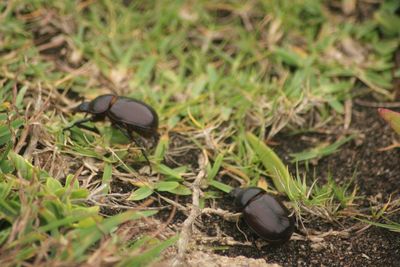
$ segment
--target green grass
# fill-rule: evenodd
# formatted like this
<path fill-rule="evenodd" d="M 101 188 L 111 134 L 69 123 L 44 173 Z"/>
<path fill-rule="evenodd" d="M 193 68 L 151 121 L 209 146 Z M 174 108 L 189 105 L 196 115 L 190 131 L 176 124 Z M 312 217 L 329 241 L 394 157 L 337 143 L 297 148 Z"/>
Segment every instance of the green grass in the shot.
<path fill-rule="evenodd" d="M 280 193 L 284 193 L 292 202 L 293 206 L 296 210 L 299 217 L 302 213 L 302 207 L 307 207 L 307 210 L 312 209 L 319 210 L 323 209 L 326 213 L 317 213 L 329 220 L 331 216 L 335 216 L 340 209 L 352 206 L 356 198 L 356 187 L 350 192 L 351 181 L 343 185 L 339 185 L 333 180 L 332 176 L 327 176 L 327 183 L 319 186 L 316 181 L 311 181 L 305 176 L 301 177 L 297 171 L 296 177 L 292 175 L 282 161 L 271 148 L 270 148 L 251 134 L 247 134 L 247 138 L 258 159 L 266 170 L 268 175 L 272 180 L 275 187 Z"/>
<path fill-rule="evenodd" d="M 386 1 L 368 16 L 358 21 L 347 19 L 328 8 L 328 1 L 306 0 L 288 1 L 254 1 L 244 4 L 234 1 L 134 1 L 126 6 L 120 1 L 67 1 L 17 0 L 0 3 L 0 195 L 0 241 L 9 257 L 0 260 L 11 265 L 22 265 L 27 262 L 68 263 L 87 263 L 97 250 L 108 245 L 119 265 L 143 266 L 175 242 L 176 237 L 158 239 L 141 235 L 132 236 L 127 241 L 115 234 L 126 221 L 152 215 L 152 210 L 123 213 L 107 218 L 98 205 L 140 208 L 141 200 L 156 199 L 159 194 L 192 195 L 191 183 L 199 171 L 187 163 L 170 164 L 178 158 L 203 153 L 208 159 L 201 203 L 207 205 L 207 199 L 224 197 L 239 180 L 244 185 L 261 185 L 268 175 L 269 192 L 287 194 L 298 215 L 305 216 L 312 210 L 337 217 L 340 210 L 352 205 L 357 198 L 355 188 L 348 182 L 338 185 L 332 177 L 304 177 L 290 174 L 286 165 L 264 142 L 283 130 L 289 132 L 313 132 L 324 126 L 335 127 L 344 123 L 345 110 L 344 102 L 352 97 L 371 93 L 379 100 L 393 100 L 392 83 L 393 54 L 399 45 L 399 30 L 398 1 Z M 159 114 L 161 139 L 157 147 L 149 153 L 154 172 L 150 175 L 140 151 L 108 123 L 95 123 L 100 135 L 76 127 L 63 133 L 62 129 L 84 115 L 68 112 L 80 101 L 66 96 L 77 95 L 87 100 L 111 92 L 140 99 L 153 106 Z M 292 155 L 295 161 L 309 160 L 326 156 L 336 151 L 352 136 Z M 111 185 L 116 179 L 135 189 L 119 195 L 112 194 Z M 39 138 L 32 152 L 28 148 L 34 134 Z M 131 248 L 126 242 L 137 242 Z M 75 250 L 80 240 L 85 243 Z M 147 252 L 138 257 L 138 250 Z M 195 156 L 191 164 L 197 164 Z"/>
<path fill-rule="evenodd" d="M 356 136 L 351 136 L 343 138 L 342 138 L 338 140 L 331 144 L 324 143 L 320 144 L 313 148 L 309 150 L 304 151 L 295 153 L 293 153 L 290 155 L 293 159 L 292 160 L 293 163 L 298 162 L 305 161 L 307 164 L 309 160 L 316 159 L 330 155 L 338 151 L 342 145 L 343 145 L 354 138 Z"/>

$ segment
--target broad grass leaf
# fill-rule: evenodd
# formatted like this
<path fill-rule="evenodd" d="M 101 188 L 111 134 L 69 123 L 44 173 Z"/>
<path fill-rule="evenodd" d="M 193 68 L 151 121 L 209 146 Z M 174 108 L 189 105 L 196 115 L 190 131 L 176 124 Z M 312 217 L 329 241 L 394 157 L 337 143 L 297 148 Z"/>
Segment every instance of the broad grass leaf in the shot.
<path fill-rule="evenodd" d="M 177 195 L 191 195 L 192 193 L 192 191 L 187 187 L 181 184 L 179 184 L 179 186 L 171 190 L 169 190 L 169 192 Z"/>
<path fill-rule="evenodd" d="M 155 187 L 157 191 L 170 191 L 178 187 L 179 185 L 179 183 L 175 181 L 161 181 L 157 183 L 156 183 Z"/>
<path fill-rule="evenodd" d="M 128 200 L 137 201 L 144 199 L 151 195 L 153 193 L 153 189 L 147 186 L 143 186 L 133 192 L 128 199 Z"/>
<path fill-rule="evenodd" d="M 207 179 L 209 180 L 209 181 L 214 179 L 218 173 L 218 172 L 220 168 L 224 158 L 223 154 L 219 154 L 215 160 L 215 161 L 212 168 L 208 173 Z"/>
<path fill-rule="evenodd" d="M 231 192 L 233 188 L 230 186 L 215 180 L 211 180 L 210 182 L 209 180 L 209 185 L 210 185 L 226 193 L 227 193 Z"/>
<path fill-rule="evenodd" d="M 251 133 L 247 133 L 246 136 L 252 148 L 255 152 L 270 176 L 273 182 L 276 189 L 280 192 L 285 192 L 284 185 L 289 184 L 292 179 L 287 168 L 273 150 Z"/>
<path fill-rule="evenodd" d="M 21 175 L 24 179 L 31 180 L 33 176 L 34 170 L 35 169 L 32 164 L 28 162 L 28 161 L 18 154 L 12 151 L 10 151 L 8 155 L 10 160 L 11 161 L 15 168 Z"/>
<path fill-rule="evenodd" d="M 166 175 L 168 180 L 183 181 L 182 175 L 180 175 L 186 171 L 186 167 L 184 166 L 177 168 L 173 169 L 163 164 L 159 164 L 157 167 L 157 171 L 162 174 Z"/>

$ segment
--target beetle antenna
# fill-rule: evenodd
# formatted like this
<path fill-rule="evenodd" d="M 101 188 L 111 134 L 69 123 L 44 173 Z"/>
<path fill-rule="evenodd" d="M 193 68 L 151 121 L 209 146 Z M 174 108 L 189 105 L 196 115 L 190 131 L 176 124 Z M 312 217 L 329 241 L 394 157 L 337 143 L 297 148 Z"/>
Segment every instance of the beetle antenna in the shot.
<path fill-rule="evenodd" d="M 152 173 L 152 169 L 150 161 L 144 148 L 144 146 L 142 142 L 139 138 L 135 138 L 131 132 L 125 128 L 118 124 L 114 123 L 113 125 L 117 128 L 127 137 L 138 146 L 148 165 L 150 170 L 150 174 Z"/>
<path fill-rule="evenodd" d="M 130 139 L 138 145 L 141 152 L 147 162 L 148 165 L 150 169 L 150 173 L 152 173 L 152 169 L 151 164 L 149 160 L 146 152 L 144 148 L 143 142 L 138 138 L 135 138 L 132 133 L 128 131 L 129 135 L 130 135 Z"/>
<path fill-rule="evenodd" d="M 160 138 L 160 134 L 157 132 L 153 134 L 153 140 L 155 144 L 156 147 L 158 143 Z"/>

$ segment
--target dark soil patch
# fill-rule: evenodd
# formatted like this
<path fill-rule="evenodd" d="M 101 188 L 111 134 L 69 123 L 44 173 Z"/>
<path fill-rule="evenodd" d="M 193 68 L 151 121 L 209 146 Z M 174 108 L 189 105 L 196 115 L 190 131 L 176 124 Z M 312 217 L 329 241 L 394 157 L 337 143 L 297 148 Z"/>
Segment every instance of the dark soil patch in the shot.
<path fill-rule="evenodd" d="M 313 247 L 312 241 L 291 241 L 284 245 L 278 246 L 274 246 L 268 245 L 260 248 L 244 246 L 240 247 L 239 246 L 233 247 L 222 254 L 232 256 L 242 255 L 253 258 L 263 258 L 268 262 L 281 264 L 283 266 L 379 266 L 399 266 L 400 262 L 399 251 L 400 253 L 399 237 L 392 233 L 382 229 L 372 228 L 360 234 L 354 234 L 348 238 L 344 238 L 333 236 L 324 238 L 324 242 L 319 243 L 318 247 Z"/>
<path fill-rule="evenodd" d="M 350 132 L 358 132 L 356 139 L 346 144 L 336 153 L 319 160 L 315 167 L 311 166 L 308 170 L 308 175 L 315 175 L 322 183 L 330 172 L 338 183 L 348 182 L 356 172 L 354 183 L 359 188 L 358 195 L 362 195 L 366 198 L 358 200 L 358 208 L 368 210 L 370 203 L 367 198 L 377 196 L 383 203 L 391 197 L 396 200 L 400 194 L 399 163 L 400 151 L 396 149 L 385 151 L 378 151 L 378 149 L 391 145 L 395 137 L 394 133 L 378 115 L 376 109 L 356 105 L 353 109 L 353 116 Z M 219 253 L 224 255 L 233 256 L 241 255 L 254 258 L 264 258 L 267 262 L 278 263 L 285 266 L 400 266 L 400 235 L 381 228 L 371 227 L 364 231 L 355 232 L 346 237 L 334 236 L 325 237 L 323 242 L 316 244 L 311 241 L 292 241 L 280 246 L 267 245 L 260 248 L 256 246 L 233 246 Z M 276 149 L 279 155 L 287 162 L 291 161 L 288 154 L 312 147 L 312 143 L 316 140 L 336 139 L 335 134 L 326 135 L 322 134 L 305 134 L 293 136 L 282 134 L 273 141 L 280 141 Z M 322 231 L 336 230 L 341 231 L 356 223 L 351 219 L 341 219 L 340 224 L 330 224 L 319 219 L 313 220 L 306 225 L 307 229 Z M 244 235 L 238 231 L 235 223 L 226 222 L 217 217 L 205 219 L 209 225 L 219 224 L 223 232 L 242 242 L 246 241 Z M 247 234 L 249 241 L 257 240 L 257 237 L 250 233 L 250 229 L 241 221 L 238 226 Z M 232 205 L 227 200 L 220 202 L 224 209 L 228 208 Z M 393 220 L 398 222 L 399 216 L 395 215 Z M 341 129 L 337 129 L 337 136 L 341 133 Z M 292 171 L 295 171 L 295 166 L 291 166 Z M 302 171 L 306 171 L 303 166 Z"/>
<path fill-rule="evenodd" d="M 355 105 L 353 112 L 352 124 L 349 132 L 353 132 L 357 134 L 354 140 L 346 144 L 336 153 L 321 159 L 314 165 L 310 164 L 307 175 L 314 176 L 323 182 L 330 174 L 339 184 L 347 182 L 355 175 L 355 184 L 360 188 L 360 192 L 364 195 L 371 196 L 381 194 L 386 201 L 392 193 L 395 196 L 400 194 L 399 180 L 400 166 L 398 163 L 400 156 L 400 150 L 396 149 L 392 149 L 384 151 L 379 150 L 391 145 L 396 139 L 396 135 L 392 129 L 379 117 L 376 109 Z M 342 135 L 343 130 L 337 129 L 336 134 L 305 134 L 294 136 L 290 136 L 282 135 L 277 138 L 280 144 L 275 148 L 285 162 L 290 162 L 290 154 L 296 152 L 313 147 L 314 141 L 320 142 L 327 140 L 334 141 Z M 292 173 L 296 172 L 296 166 L 291 166 Z M 304 171 L 304 165 L 299 168 Z"/>

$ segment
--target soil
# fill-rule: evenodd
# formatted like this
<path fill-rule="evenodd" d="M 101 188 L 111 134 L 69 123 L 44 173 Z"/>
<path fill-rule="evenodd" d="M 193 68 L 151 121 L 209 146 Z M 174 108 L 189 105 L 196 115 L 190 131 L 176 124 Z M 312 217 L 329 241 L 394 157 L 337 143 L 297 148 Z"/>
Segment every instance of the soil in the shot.
<path fill-rule="evenodd" d="M 357 201 L 359 209 L 368 210 L 370 203 L 367 198 L 375 197 L 384 203 L 391 195 L 392 199 L 398 199 L 400 195 L 400 167 L 398 163 L 400 152 L 397 148 L 385 151 L 378 151 L 378 149 L 391 145 L 395 137 L 392 131 L 378 115 L 376 109 L 355 105 L 353 109 L 352 122 L 349 132 L 359 133 L 357 137 L 343 146 L 338 152 L 327 157 L 319 160 L 317 168 L 310 167 L 308 172 L 323 180 L 330 173 L 338 183 L 348 182 L 355 175 L 353 185 L 358 187 L 358 194 L 366 197 Z M 283 266 L 400 266 L 400 234 L 380 228 L 370 227 L 359 232 L 351 231 L 349 235 L 333 235 L 325 237 L 319 242 L 308 240 L 291 240 L 287 243 L 279 246 L 274 246 L 266 244 L 260 247 L 257 243 L 258 238 L 250 232 L 248 228 L 242 220 L 238 226 L 254 244 L 253 246 L 232 246 L 218 253 L 228 256 L 245 256 L 251 258 L 263 258 L 269 263 L 277 263 Z M 289 163 L 289 154 L 303 150 L 316 140 L 336 139 L 339 129 L 336 134 L 304 134 L 293 136 L 281 134 L 274 140 L 279 142 L 277 149 L 279 156 Z M 340 223 L 329 223 L 317 218 L 305 224 L 306 228 L 323 232 L 331 230 L 340 232 L 359 222 L 349 219 L 340 219 Z M 213 227 L 217 224 L 225 234 L 231 236 L 237 241 L 245 242 L 246 238 L 237 228 L 235 224 L 214 216 L 203 221 L 205 225 Z M 219 204 L 225 209 L 233 208 L 227 199 Z M 400 215 L 394 215 L 391 219 L 398 222 L 400 219 Z M 295 166 L 291 165 L 291 170 L 295 172 Z"/>
<path fill-rule="evenodd" d="M 318 167 L 313 166 L 309 173 L 310 175 L 315 171 L 317 177 L 323 181 L 330 173 L 337 183 L 350 181 L 355 175 L 355 183 L 359 188 L 361 193 L 370 196 L 381 194 L 385 201 L 388 199 L 390 194 L 399 195 L 400 191 L 399 182 L 400 165 L 397 163 L 400 155 L 400 150 L 396 149 L 392 149 L 384 151 L 381 150 L 393 144 L 396 140 L 396 134 L 379 116 L 376 108 L 364 107 L 355 104 L 353 108 L 352 124 L 348 132 L 356 135 L 352 141 L 342 146 L 339 152 L 317 161 Z M 313 147 L 313 141 L 321 142 L 325 140 L 334 141 L 340 137 L 343 130 L 337 129 L 336 131 L 327 135 L 321 134 L 317 135 L 313 134 L 306 135 L 288 136 L 282 135 L 277 138 L 280 143 L 278 152 L 283 159 L 289 162 L 290 160 L 289 154 L 300 151 L 305 148 Z M 295 166 L 291 166 L 293 174 L 295 172 Z"/>

